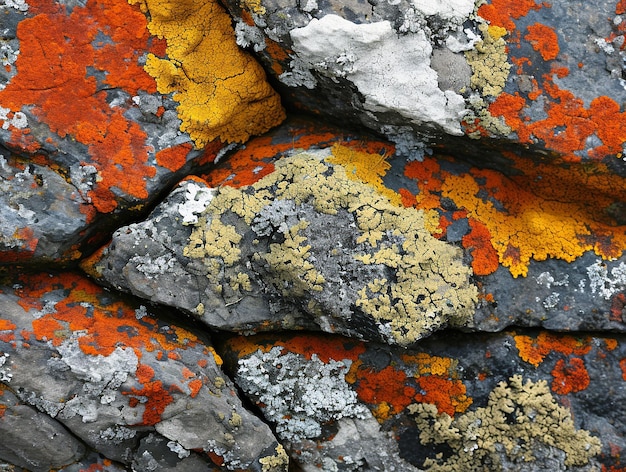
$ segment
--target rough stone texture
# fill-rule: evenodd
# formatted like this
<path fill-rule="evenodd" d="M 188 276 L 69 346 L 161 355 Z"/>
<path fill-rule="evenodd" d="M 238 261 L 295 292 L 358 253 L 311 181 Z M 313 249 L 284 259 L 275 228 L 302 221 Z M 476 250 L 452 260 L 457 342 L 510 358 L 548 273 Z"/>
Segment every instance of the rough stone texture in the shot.
<path fill-rule="evenodd" d="M 437 0 L 349 1 L 226 0 L 227 11 L 217 0 L 0 0 L 0 470 L 90 471 L 459 471 L 624 471 L 626 366 L 626 191 L 624 85 L 625 1 L 570 2 Z"/>
<path fill-rule="evenodd" d="M 285 440 L 292 458 L 306 470 L 323 462 L 327 470 L 410 470 L 414 467 L 435 471 L 454 470 L 577 470 L 598 470 L 601 464 L 619 471 L 620 453 L 625 447 L 623 422 L 611 420 L 623 414 L 624 374 L 620 363 L 625 354 L 623 337 L 572 336 L 540 331 L 520 331 L 470 336 L 460 333 L 435 334 L 414 349 L 404 350 L 327 335 L 299 334 L 262 334 L 228 339 L 222 349 L 226 365 L 236 373 L 235 380 L 258 404 L 266 417 L 274 423 L 279 437 Z M 362 436 L 359 441 L 341 441 L 352 424 Z M 362 422 L 371 415 L 378 420 L 369 427 Z M 292 417 L 281 415 L 285 404 L 293 413 Z M 369 455 L 386 458 L 381 465 Z M 489 429 L 497 424 L 502 436 Z M 329 381 L 324 372 L 332 373 Z M 316 373 L 311 379 L 309 369 Z"/>
<path fill-rule="evenodd" d="M 121 223 L 145 214 L 145 208 L 183 176 L 215 159 L 228 141 L 241 141 L 278 123 L 284 115 L 277 96 L 265 81 L 263 72 L 250 57 L 239 51 L 248 60 L 239 65 L 232 62 L 238 51 L 233 36 L 230 41 L 232 51 L 222 51 L 229 61 L 211 51 L 211 56 L 234 67 L 223 74 L 236 75 L 238 66 L 243 70 L 259 69 L 250 81 L 272 98 L 276 112 L 264 120 L 252 120 L 247 113 L 259 114 L 248 103 L 268 109 L 270 104 L 261 101 L 260 91 L 250 90 L 251 97 L 239 105 L 237 96 L 218 95 L 221 76 L 205 79 L 205 87 L 211 86 L 217 96 L 207 105 L 213 110 L 237 106 L 245 111 L 234 111 L 245 123 L 233 123 L 230 115 L 204 118 L 201 124 L 185 127 L 185 119 L 196 117 L 179 104 L 185 101 L 144 71 L 144 64 L 172 50 L 175 40 L 163 40 L 150 35 L 146 18 L 139 8 L 124 2 L 92 0 L 78 5 L 33 0 L 27 4 L 12 2 L 0 5 L 2 19 L 0 93 L 0 174 L 2 178 L 0 225 L 0 260 L 35 264 L 74 261 L 106 240 L 106 234 Z M 207 145 L 207 140 L 197 136 L 217 121 L 229 130 Z M 214 13 L 226 18 L 227 33 L 231 21 L 219 6 Z M 193 61 L 177 56 L 179 62 L 190 68 Z M 214 36 L 220 33 L 218 23 L 211 31 Z M 252 86 L 237 82 L 232 88 Z"/>
<path fill-rule="evenodd" d="M 149 464 L 169 465 L 173 470 L 190 470 L 195 464 L 208 462 L 190 451 L 204 451 L 218 463 L 232 469 L 261 470 L 263 460 L 273 456 L 277 444 L 269 428 L 243 408 L 231 382 L 220 370 L 221 360 L 209 344 L 183 328 L 157 320 L 145 306 L 128 303 L 96 286 L 79 276 L 67 273 L 58 275 L 40 274 L 9 282 L 1 288 L 0 343 L 0 374 L 2 383 L 24 403 L 23 414 L 37 415 L 37 411 L 25 405 L 36 407 L 47 420 L 49 433 L 41 426 L 38 434 L 51 436 L 47 442 L 59 456 L 46 455 L 46 449 L 40 449 L 41 457 L 30 455 L 28 450 L 14 451 L 9 440 L 3 442 L 4 459 L 37 470 L 44 470 L 54 460 L 56 467 L 79 458 L 84 451 L 83 443 L 116 461 L 153 470 Z M 7 427 L 20 410 L 7 396 L 8 407 L 1 419 Z M 13 460 L 21 454 L 22 463 Z M 25 428 L 29 419 L 22 422 Z"/>
<path fill-rule="evenodd" d="M 341 122 L 358 123 L 389 137 L 403 154 L 420 160 L 428 146 L 441 147 L 473 158 L 480 154 L 486 162 L 497 159 L 498 150 L 509 144 L 535 154 L 535 158 L 558 156 L 571 163 L 605 162 L 613 172 L 626 175 L 622 146 L 624 139 L 623 87 L 624 9 L 621 1 L 551 3 L 530 1 L 521 4 L 502 0 L 472 1 L 317 2 L 263 0 L 247 2 L 227 1 L 228 7 L 237 20 L 238 43 L 254 51 L 279 81 L 281 93 L 299 107 Z M 486 141 L 478 148 L 467 139 L 451 139 L 452 134 Z"/>
<path fill-rule="evenodd" d="M 378 318 L 379 309 L 368 312 L 356 303 L 362 280 L 394 280 L 376 264 L 363 263 L 362 230 L 350 212 L 334 215 L 320 206 L 291 205 L 280 196 L 255 208 L 252 198 L 259 189 L 242 187 L 246 202 L 241 208 L 254 213 L 244 216 L 231 186 L 266 182 L 274 174 L 287 175 L 275 166 L 287 160 L 261 153 L 254 158 L 240 151 L 205 178 L 212 185 L 228 185 L 221 190 L 212 190 L 199 180 L 189 180 L 171 194 L 146 220 L 115 232 L 112 245 L 84 265 L 90 272 L 113 286 L 145 298 L 179 308 L 201 317 L 209 326 L 236 331 L 314 327 L 370 339 L 382 339 L 406 345 L 445 325 L 433 319 L 417 328 L 422 334 L 411 333 L 416 318 L 403 318 L 403 337 L 386 336 Z M 597 202 L 608 207 L 626 196 L 624 178 L 609 174 L 586 174 L 547 165 L 538 166 L 514 156 L 508 156 L 502 172 L 482 169 L 450 157 L 435 155 L 420 162 L 407 162 L 401 157 L 381 157 L 372 150 L 376 149 L 387 155 L 394 150 L 392 144 L 364 138 L 325 150 L 320 154 L 360 178 L 392 201 L 420 209 L 433 237 L 464 250 L 464 259 L 473 270 L 473 281 L 478 287 L 478 303 L 469 304 L 471 316 L 451 318 L 449 324 L 474 330 L 497 331 L 510 326 L 543 327 L 558 330 L 625 330 L 624 314 L 626 282 L 626 259 L 621 255 L 626 245 L 626 227 L 609 225 L 611 218 L 600 215 L 585 203 L 587 192 L 601 190 Z M 308 240 L 305 260 L 329 283 L 321 290 L 295 287 L 294 280 L 307 280 L 295 259 L 282 267 L 277 260 L 270 270 L 254 261 L 254 255 L 269 250 L 261 243 L 250 243 L 270 236 L 270 244 L 281 243 L 267 227 L 282 233 L 304 219 L 312 223 L 299 233 Z M 221 238 L 198 234 L 197 221 L 207 214 L 201 226 L 211 228 L 211 214 L 221 213 L 229 206 L 232 216 L 220 217 L 235 233 L 221 233 L 238 251 L 232 262 L 210 266 L 223 251 Z M 281 305 L 275 287 L 265 282 L 276 275 L 290 284 L 290 299 L 298 302 Z M 252 283 L 250 290 L 232 286 L 240 276 Z M 323 317 L 307 305 L 311 300 L 324 306 Z M 257 152 L 264 138 L 249 143 L 251 152 Z M 286 133 L 289 123 L 275 132 L 279 140 Z M 290 249 L 284 245 L 273 249 L 287 255 Z M 394 246 L 392 239 L 385 235 L 381 244 Z M 369 194 L 362 190 L 358 201 L 365 203 Z M 360 320 L 356 328 L 350 319 Z M 336 244 L 340 249 L 328 252 Z M 194 243 L 200 237 L 205 243 Z"/>

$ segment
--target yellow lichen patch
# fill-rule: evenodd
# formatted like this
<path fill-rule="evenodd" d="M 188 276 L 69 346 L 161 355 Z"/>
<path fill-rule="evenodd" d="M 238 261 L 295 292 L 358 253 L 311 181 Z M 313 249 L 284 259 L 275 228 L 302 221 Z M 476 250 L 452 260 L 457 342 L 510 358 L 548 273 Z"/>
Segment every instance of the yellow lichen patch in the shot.
<path fill-rule="evenodd" d="M 307 221 L 301 221 L 285 233 L 285 240 L 283 244 L 272 243 L 269 251 L 265 254 L 255 253 L 255 258 L 262 259 L 272 268 L 274 286 L 283 286 L 283 296 L 302 296 L 308 291 L 323 291 L 324 278 L 309 260 L 311 245 L 301 245 L 308 239 L 297 233 L 308 226 Z M 285 287 L 284 282 L 288 283 Z"/>
<path fill-rule="evenodd" d="M 491 235 L 491 241 L 502 265 L 509 268 L 514 277 L 527 275 L 530 259 L 540 261 L 555 257 L 571 263 L 589 249 L 606 258 L 619 257 L 626 246 L 626 232 L 623 226 L 612 226 L 601 220 L 606 219 L 598 209 L 611 200 L 605 189 L 618 188 L 623 178 L 605 176 L 583 178 L 575 175 L 579 170 L 537 166 L 522 177 L 507 178 L 494 171 L 473 169 L 471 173 L 460 176 L 448 175 L 441 186 L 442 196 L 452 199 L 460 207 L 467 211 L 469 216 L 485 224 Z M 579 177 L 587 189 L 598 196 L 593 206 L 587 203 L 588 193 L 579 186 L 563 184 L 578 181 Z M 492 201 L 480 198 L 479 193 L 485 186 L 503 208 L 497 208 Z M 488 182 L 483 186 L 479 186 L 478 179 Z M 600 188 L 602 182 L 606 187 Z"/>
<path fill-rule="evenodd" d="M 561 450 L 565 453 L 564 467 L 588 465 L 590 459 L 601 452 L 601 442 L 584 430 L 576 430 L 570 412 L 555 401 L 545 381 L 532 382 L 528 380 L 524 383 L 521 376 L 516 375 L 507 382 L 502 382 L 490 393 L 487 406 L 451 418 L 447 413 L 439 414 L 434 404 L 412 404 L 407 408 L 414 416 L 421 433 L 419 438 L 422 445 L 447 445 L 453 452 L 449 457 L 435 456 L 426 459 L 422 466 L 432 472 L 447 472 L 483 470 L 484 464 L 491 464 L 490 470 L 505 470 L 515 465 L 535 460 L 533 453 L 539 444 Z"/>
<path fill-rule="evenodd" d="M 365 152 L 357 151 L 349 147 L 336 144 L 331 148 L 332 156 L 326 159 L 328 162 L 342 165 L 346 170 L 347 177 L 353 180 L 358 179 L 373 186 L 379 193 L 385 196 L 393 203 L 399 205 L 401 204 L 401 198 L 399 194 L 391 190 L 384 185 L 382 179 L 391 166 L 388 161 L 388 155 L 372 154 Z"/>
<path fill-rule="evenodd" d="M 266 8 L 262 4 L 262 0 L 243 0 L 239 5 L 246 8 L 253 13 L 260 15 L 264 15 L 266 12 Z"/>
<path fill-rule="evenodd" d="M 279 97 L 267 82 L 263 69 L 252 57 L 237 47 L 230 17 L 216 0 L 128 0 L 132 4 L 140 3 L 141 9 L 151 17 L 147 28 L 154 35 L 167 41 L 166 58 L 161 58 L 149 53 L 144 69 L 156 80 L 158 92 L 166 94 L 171 93 L 178 103 L 178 115 L 182 122 L 180 129 L 188 133 L 198 148 L 217 138 L 226 142 L 243 142 L 253 135 L 262 133 L 281 122 L 285 116 Z"/>
<path fill-rule="evenodd" d="M 269 456 L 264 457 L 259 459 L 259 461 L 262 466 L 262 472 L 268 472 L 282 470 L 286 470 L 289 463 L 289 459 L 287 454 L 282 445 L 278 444 L 275 449 L 276 454 Z"/>
<path fill-rule="evenodd" d="M 336 310 L 342 314 L 355 309 L 368 316 L 378 328 L 381 338 L 400 345 L 408 345 L 444 326 L 463 326 L 472 318 L 478 291 L 470 282 L 471 268 L 463 264 L 461 250 L 433 237 L 426 228 L 423 212 L 395 205 L 372 186 L 349 177 L 346 168 L 322 160 L 328 155 L 321 151 L 318 157 L 302 153 L 276 162 L 275 171 L 250 186 L 241 188 L 225 187 L 219 189 L 194 227 L 184 256 L 203 260 L 212 283 L 223 288 L 225 297 L 236 297 L 235 289 L 261 287 L 266 291 L 279 293 L 283 299 L 297 301 L 298 306 L 313 316 L 330 316 L 323 308 L 342 306 Z M 375 267 L 361 270 L 390 275 L 366 280 L 350 278 L 351 294 L 337 305 L 339 296 L 337 282 L 346 271 L 342 263 L 361 273 L 358 264 Z M 327 237 L 329 228 L 342 228 L 343 235 L 351 239 L 343 249 L 329 252 L 326 246 L 315 245 L 314 236 Z M 242 257 L 238 244 L 243 237 L 252 243 L 246 246 L 249 253 Z M 242 273 L 249 274 L 245 286 L 241 284 Z M 327 274 L 334 281 L 330 286 Z"/>
<path fill-rule="evenodd" d="M 481 23 L 479 28 L 483 35 L 483 40 L 477 43 L 473 49 L 465 53 L 466 58 L 472 69 L 471 83 L 472 88 L 482 91 L 482 96 L 497 96 L 502 92 L 510 71 L 511 65 L 507 62 L 506 43 L 503 37 L 506 33 L 505 28 L 491 27 L 485 23 Z"/>

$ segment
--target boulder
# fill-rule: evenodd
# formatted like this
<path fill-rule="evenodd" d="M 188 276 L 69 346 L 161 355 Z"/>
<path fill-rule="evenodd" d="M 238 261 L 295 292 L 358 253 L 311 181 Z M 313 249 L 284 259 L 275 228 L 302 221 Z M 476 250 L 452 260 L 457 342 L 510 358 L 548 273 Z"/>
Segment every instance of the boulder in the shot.
<path fill-rule="evenodd" d="M 7 393 L 2 425 L 15 428 L 15 434 L 45 435 L 47 446 L 34 452 L 30 444 L 22 444 L 22 449 L 17 449 L 7 432 L 0 457 L 33 470 L 47 470 L 52 461 L 57 468 L 80 458 L 88 447 L 101 453 L 108 459 L 145 470 L 154 470 L 167 464 L 173 470 L 187 470 L 200 464 L 214 463 L 232 470 L 286 470 L 286 457 L 267 426 L 243 407 L 232 383 L 219 368 L 222 362 L 206 338 L 200 338 L 179 325 L 155 318 L 151 309 L 107 292 L 80 276 L 70 273 L 52 274 L 42 273 L 4 283 L 0 292 L 2 311 L 0 315 L 0 375 L 4 390 L 16 396 L 20 403 L 12 404 L 11 395 Z M 36 420 L 42 422 L 37 433 L 28 433 L 27 424 Z M 263 468 L 263 464 L 272 459 L 276 465 L 271 469 Z M 23 416 L 16 429 L 17 415 Z"/>

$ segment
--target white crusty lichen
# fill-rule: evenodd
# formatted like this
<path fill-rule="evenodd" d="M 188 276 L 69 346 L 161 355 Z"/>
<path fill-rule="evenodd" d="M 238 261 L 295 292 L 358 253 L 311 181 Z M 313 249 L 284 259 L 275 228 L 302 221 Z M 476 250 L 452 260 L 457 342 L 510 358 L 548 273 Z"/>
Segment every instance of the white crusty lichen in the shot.
<path fill-rule="evenodd" d="M 198 220 L 198 215 L 202 213 L 206 208 L 215 195 L 216 190 L 198 184 L 193 182 L 185 182 L 185 201 L 178 205 L 178 212 L 183 218 L 183 225 L 197 224 Z"/>
<path fill-rule="evenodd" d="M 432 472 L 483 471 L 485 464 L 491 464 L 490 470 L 503 470 L 503 464 L 521 464 L 535 460 L 534 452 L 546 447 L 564 452 L 563 466 L 567 467 L 587 465 L 592 457 L 600 453 L 601 445 L 600 440 L 584 430 L 576 429 L 570 411 L 557 403 L 550 393 L 549 387 L 545 381 L 532 382 L 528 379 L 525 383 L 520 375 L 515 375 L 506 382 L 499 383 L 489 396 L 487 406 L 452 418 L 446 413 L 438 414 L 436 406 L 431 404 L 413 404 L 408 407 L 420 430 L 419 442 L 423 445 L 447 445 L 452 453 L 426 459 L 423 467 Z"/>
<path fill-rule="evenodd" d="M 337 15 L 330 14 L 318 19 L 313 19 L 305 27 L 293 29 L 290 33 L 294 52 L 299 62 L 315 73 L 334 80 L 342 78 L 352 82 L 364 99 L 364 109 L 374 113 L 397 112 L 414 125 L 423 125 L 440 128 L 449 134 L 462 135 L 460 122 L 465 112 L 464 98 L 451 90 L 443 91 L 439 89 L 437 73 L 430 67 L 432 46 L 426 33 L 422 30 L 400 35 L 393 29 L 389 21 L 355 24 Z"/>
<path fill-rule="evenodd" d="M 308 360 L 303 356 L 292 353 L 282 353 L 283 347 L 274 347 L 268 352 L 257 351 L 248 357 L 238 361 L 237 381 L 243 390 L 263 406 L 264 417 L 276 424 L 276 431 L 280 438 L 293 442 L 319 437 L 322 433 L 322 425 L 346 417 L 365 418 L 370 412 L 358 402 L 356 394 L 345 380 L 345 376 L 350 367 L 347 362 L 330 360 L 325 364 L 314 354 Z"/>
<path fill-rule="evenodd" d="M 610 270 L 610 276 L 606 263 L 599 261 L 587 267 L 587 274 L 589 281 L 592 294 L 598 294 L 608 300 L 616 293 L 626 289 L 626 264 L 621 262 Z"/>

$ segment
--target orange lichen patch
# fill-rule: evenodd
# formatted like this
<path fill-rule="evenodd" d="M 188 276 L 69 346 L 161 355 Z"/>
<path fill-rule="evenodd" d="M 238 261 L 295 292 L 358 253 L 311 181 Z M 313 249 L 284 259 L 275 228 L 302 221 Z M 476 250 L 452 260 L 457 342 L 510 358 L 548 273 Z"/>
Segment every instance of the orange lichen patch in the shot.
<path fill-rule="evenodd" d="M 186 162 L 187 156 L 192 149 L 192 145 L 188 143 L 185 143 L 180 145 L 164 149 L 156 153 L 155 156 L 156 163 L 160 166 L 168 169 L 173 172 L 175 172 L 181 168 Z"/>
<path fill-rule="evenodd" d="M 371 405 L 377 405 L 383 402 L 389 407 L 379 410 L 374 410 L 380 413 L 397 414 L 404 410 L 408 405 L 412 403 L 416 394 L 416 390 L 407 384 L 407 376 L 403 371 L 395 369 L 393 366 L 389 366 L 379 371 L 371 370 L 364 366 L 357 371 L 357 377 L 356 390 L 358 398 L 362 401 Z M 381 420 L 387 419 L 386 418 L 377 418 Z"/>
<path fill-rule="evenodd" d="M 244 142 L 252 135 L 261 134 L 284 120 L 285 113 L 280 104 L 280 98 L 267 82 L 264 70 L 253 57 L 237 46 L 230 16 L 218 2 L 213 0 L 128 0 L 133 4 L 138 4 L 150 17 L 148 28 L 152 34 L 167 41 L 166 58 L 160 58 L 153 54 L 148 55 L 145 68 L 156 81 L 160 93 L 174 93 L 173 98 L 179 102 L 178 113 L 181 122 L 181 130 L 188 133 L 198 149 L 217 138 L 225 142 Z"/>
<path fill-rule="evenodd" d="M 616 349 L 618 345 L 618 341 L 616 339 L 606 338 L 604 340 L 606 347 L 606 348 L 608 351 L 612 351 Z"/>
<path fill-rule="evenodd" d="M 536 23 L 527 27 L 529 33 L 524 38 L 529 41 L 533 48 L 540 53 L 544 61 L 556 59 L 559 53 L 558 37 L 553 28 L 539 23 Z"/>
<path fill-rule="evenodd" d="M 66 296 L 55 304 L 55 312 L 46 314 L 33 321 L 33 335 L 36 339 L 50 341 L 54 346 L 64 341 L 71 332 L 83 331 L 85 335 L 78 337 L 78 343 L 84 354 L 109 356 L 120 344 L 133 348 L 140 359 L 143 350 L 150 352 L 159 349 L 169 352 L 195 345 L 198 341 L 194 335 L 181 328 L 172 328 L 168 331 L 160 330 L 156 320 L 151 317 L 136 318 L 134 309 L 122 302 L 103 303 L 99 299 L 105 295 L 102 289 L 86 279 L 74 274 L 65 274 L 52 277 L 44 276 L 30 276 L 25 287 L 16 291 L 25 310 L 42 308 L 39 299 L 43 294 L 55 290 L 63 290 Z"/>
<path fill-rule="evenodd" d="M 174 399 L 170 393 L 164 387 L 162 381 L 158 380 L 153 380 L 154 376 L 154 370 L 149 366 L 144 364 L 140 364 L 137 368 L 136 375 L 137 380 L 144 386 L 141 389 L 133 388 L 126 392 L 121 392 L 125 395 L 131 395 L 146 399 L 145 403 L 142 403 L 144 410 L 141 425 L 150 426 L 160 423 L 162 414 L 165 409 Z"/>
<path fill-rule="evenodd" d="M 436 406 L 439 413 L 446 413 L 452 417 L 457 413 L 461 413 L 467 410 L 472 403 L 472 399 L 466 395 L 466 386 L 459 380 L 452 380 L 431 375 L 429 376 L 422 376 L 416 379 L 421 391 L 415 395 L 414 399 L 419 402 L 432 404 Z"/>
<path fill-rule="evenodd" d="M 191 392 L 190 395 L 194 399 L 198 394 L 200 390 L 203 385 L 203 383 L 201 379 L 194 379 L 188 383 L 188 386 Z"/>
<path fill-rule="evenodd" d="M 567 335 L 557 335 L 543 331 L 535 338 L 524 335 L 514 335 L 514 339 L 521 359 L 537 367 L 550 352 L 557 352 L 568 356 L 575 355 L 580 356 L 588 353 L 591 349 L 591 337 L 577 338 Z"/>
<path fill-rule="evenodd" d="M 15 340 L 15 334 L 13 331 L 17 326 L 8 320 L 0 319 L 0 341 L 8 343 Z"/>
<path fill-rule="evenodd" d="M 473 218 L 468 219 L 470 228 L 470 232 L 462 238 L 462 245 L 469 250 L 472 256 L 472 261 L 471 265 L 475 275 L 489 275 L 497 270 L 499 263 L 498 255 L 491 242 L 491 234 L 487 226 L 481 222 Z"/>
<path fill-rule="evenodd" d="M 322 336 L 313 334 L 295 336 L 282 340 L 278 342 L 270 341 L 266 343 L 263 337 L 251 339 L 242 336 L 233 338 L 228 341 L 228 348 L 238 353 L 238 358 L 244 358 L 260 349 L 263 352 L 268 352 L 274 347 L 278 346 L 283 348 L 284 352 L 290 352 L 301 355 L 310 360 L 315 353 L 322 362 L 328 363 L 330 360 L 339 361 L 346 359 L 356 361 L 359 355 L 363 353 L 366 349 L 363 343 L 356 341 L 352 341 L 342 337 L 329 335 Z"/>
<path fill-rule="evenodd" d="M 426 374 L 444 376 L 453 375 L 457 364 L 455 360 L 448 358 L 436 356 L 432 356 L 426 353 L 418 353 L 414 354 L 403 354 L 401 357 L 404 363 L 418 366 L 417 374 L 422 375 L 428 375 Z"/>
<path fill-rule="evenodd" d="M 0 94 L 1 105 L 15 112 L 27 107 L 40 120 L 61 137 L 69 137 L 87 146 L 91 164 L 97 168 L 100 178 L 89 195 L 99 212 L 111 212 L 116 206 L 113 187 L 134 198 L 147 198 L 146 179 L 154 176 L 155 168 L 147 164 L 148 150 L 145 143 L 146 134 L 138 124 L 126 119 L 123 108 L 108 105 L 106 92 L 102 87 L 119 87 L 133 96 L 141 89 L 153 94 L 156 90 L 155 83 L 138 64 L 141 54 L 151 48 L 144 15 L 125 3 L 112 0 L 89 1 L 83 6 L 75 6 L 68 15 L 64 6 L 49 7 L 50 2 L 43 0 L 29 2 L 32 12 L 37 14 L 20 22 L 17 31 L 21 52 L 16 61 L 17 74 Z M 98 79 L 88 71 L 104 72 L 104 84 L 98 84 Z M 111 40 L 101 44 L 95 42 L 103 35 Z"/>
<path fill-rule="evenodd" d="M 617 293 L 613 298 L 611 302 L 610 314 L 610 318 L 612 321 L 623 322 L 624 320 L 624 316 L 626 313 L 626 293 Z"/>
<path fill-rule="evenodd" d="M 575 393 L 583 390 L 588 387 L 590 380 L 589 375 L 582 359 L 578 358 L 572 358 L 566 363 L 563 359 L 559 359 L 556 363 L 554 368 L 551 373 L 554 378 L 552 385 L 552 389 L 556 394 L 566 395 L 570 393 Z"/>
<path fill-rule="evenodd" d="M 441 208 L 441 196 L 453 201 L 457 207 L 467 211 L 471 232 L 462 239 L 463 245 L 472 251 L 474 272 L 478 275 L 487 275 L 497 269 L 496 256 L 499 263 L 509 268 L 513 276 L 526 275 L 529 261 L 556 258 L 571 262 L 590 249 L 603 258 L 618 258 L 626 248 L 626 225 L 618 226 L 608 210 L 614 202 L 626 199 L 626 179 L 616 175 L 600 164 L 596 165 L 594 172 L 587 172 L 583 166 L 564 167 L 534 163 L 511 154 L 506 154 L 520 174 L 509 177 L 492 170 L 471 168 L 469 172 L 458 175 L 442 170 L 434 159 L 406 164 L 405 175 L 415 180 L 420 192 L 413 197 L 406 189 L 400 192 L 404 204 L 423 209 Z M 444 232 L 451 219 L 443 215 L 439 219 L 439 228 Z M 588 205 L 588 194 L 594 194 L 594 205 Z"/>
<path fill-rule="evenodd" d="M 621 362 L 619 364 L 622 371 L 622 376 L 624 381 L 626 381 L 626 358 L 623 359 L 619 361 Z"/>
<path fill-rule="evenodd" d="M 510 32 L 515 29 L 514 19 L 518 19 L 526 15 L 532 10 L 538 10 L 545 6 L 549 6 L 545 2 L 541 4 L 535 3 L 535 0 L 493 0 L 488 4 L 484 4 L 479 7 L 478 11 L 478 15 L 484 19 L 490 22 L 491 25 L 503 27 Z"/>
<path fill-rule="evenodd" d="M 346 170 L 347 177 L 352 180 L 359 180 L 372 186 L 381 194 L 388 198 L 391 202 L 397 205 L 401 205 L 401 196 L 397 193 L 387 188 L 384 184 L 382 179 L 392 165 L 388 162 L 389 154 L 374 154 L 355 150 L 347 146 L 339 144 L 335 144 L 332 148 L 332 156 L 326 159 L 329 163 L 342 165 Z"/>

